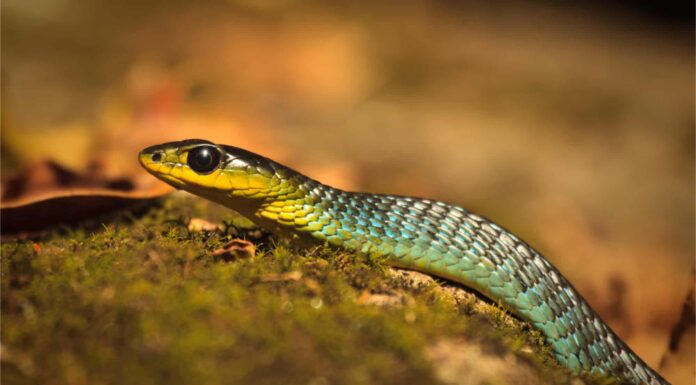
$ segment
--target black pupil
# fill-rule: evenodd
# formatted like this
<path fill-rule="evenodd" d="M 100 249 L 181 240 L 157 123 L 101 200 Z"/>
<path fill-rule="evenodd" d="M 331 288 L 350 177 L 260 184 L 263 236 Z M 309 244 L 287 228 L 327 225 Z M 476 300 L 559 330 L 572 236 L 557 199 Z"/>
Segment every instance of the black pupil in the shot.
<path fill-rule="evenodd" d="M 188 157 L 188 164 L 190 168 L 199 173 L 208 173 L 214 170 L 218 166 L 220 159 L 220 154 L 215 148 L 207 147 L 201 147 L 191 150 Z"/>
<path fill-rule="evenodd" d="M 162 154 L 160 153 L 156 153 L 152 155 L 152 161 L 155 162 L 159 162 L 161 160 L 162 156 Z"/>

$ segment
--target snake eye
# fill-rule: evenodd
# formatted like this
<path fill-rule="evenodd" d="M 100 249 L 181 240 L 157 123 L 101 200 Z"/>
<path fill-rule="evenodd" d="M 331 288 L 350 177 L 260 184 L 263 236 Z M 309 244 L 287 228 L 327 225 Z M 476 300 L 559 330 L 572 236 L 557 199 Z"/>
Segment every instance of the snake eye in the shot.
<path fill-rule="evenodd" d="M 219 151 L 215 147 L 209 146 L 202 146 L 190 150 L 187 158 L 187 162 L 190 168 L 200 174 L 206 174 L 211 172 L 219 166 L 221 156 Z"/>
<path fill-rule="evenodd" d="M 151 156 L 151 160 L 154 162 L 160 162 L 162 158 L 162 153 L 158 152 L 156 153 L 155 153 Z"/>

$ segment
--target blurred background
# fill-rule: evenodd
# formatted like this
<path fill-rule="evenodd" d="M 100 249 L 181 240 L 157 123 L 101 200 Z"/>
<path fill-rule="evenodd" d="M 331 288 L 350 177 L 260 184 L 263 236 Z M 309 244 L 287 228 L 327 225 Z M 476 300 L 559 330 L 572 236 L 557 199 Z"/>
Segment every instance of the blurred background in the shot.
<path fill-rule="evenodd" d="M 198 138 L 238 146 L 266 155 L 324 182 L 345 189 L 428 197 L 460 205 L 506 226 L 545 254 L 573 283 L 610 325 L 651 365 L 677 383 L 693 377 L 693 337 L 687 339 L 679 354 L 666 355 L 670 331 L 679 319 L 685 297 L 693 285 L 694 253 L 694 6 L 607 3 L 406 1 L 362 3 L 288 0 L 166 1 L 4 0 L 2 6 L 2 184 L 30 166 L 46 159 L 79 175 L 127 181 L 125 190 L 149 189 L 154 180 L 140 170 L 135 154 L 144 147 L 165 141 Z"/>

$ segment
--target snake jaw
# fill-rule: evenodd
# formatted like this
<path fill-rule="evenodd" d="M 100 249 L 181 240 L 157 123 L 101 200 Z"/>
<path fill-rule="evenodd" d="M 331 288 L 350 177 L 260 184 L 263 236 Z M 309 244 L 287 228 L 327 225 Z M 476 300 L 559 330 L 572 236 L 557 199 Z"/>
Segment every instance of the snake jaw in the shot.
<path fill-rule="evenodd" d="M 159 175 L 154 174 L 159 178 L 159 179 L 165 182 L 178 189 L 182 189 L 185 188 L 186 184 L 182 181 L 170 175 L 163 174 Z"/>

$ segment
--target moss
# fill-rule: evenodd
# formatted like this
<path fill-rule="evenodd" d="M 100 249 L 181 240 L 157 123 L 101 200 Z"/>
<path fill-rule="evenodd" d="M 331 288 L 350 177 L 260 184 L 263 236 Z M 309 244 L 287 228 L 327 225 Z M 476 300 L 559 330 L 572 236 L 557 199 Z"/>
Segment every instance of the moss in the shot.
<path fill-rule="evenodd" d="M 2 243 L 2 380 L 11 383 L 95 384 L 217 384 L 221 383 L 290 384 L 366 384 L 439 383 L 446 380 L 429 350 L 438 341 L 462 341 L 470 346 L 479 346 L 488 357 L 504 357 L 534 375 L 530 383 L 569 383 L 570 378 L 556 366 L 538 335 L 494 305 L 484 303 L 472 295 L 429 279 L 414 280 L 414 276 L 389 269 L 382 260 L 339 252 L 323 247 L 301 251 L 256 229 L 230 211 L 194 198 L 172 197 L 139 216 L 126 213 L 99 227 L 64 228 L 52 231 L 38 242 L 20 241 Z M 211 252 L 229 240 L 238 237 L 253 239 L 258 246 L 256 257 L 227 263 L 215 258 Z M 194 216 L 227 223 L 225 231 L 189 234 L 185 224 Z M 498 383 L 493 378 L 481 383 Z"/>

